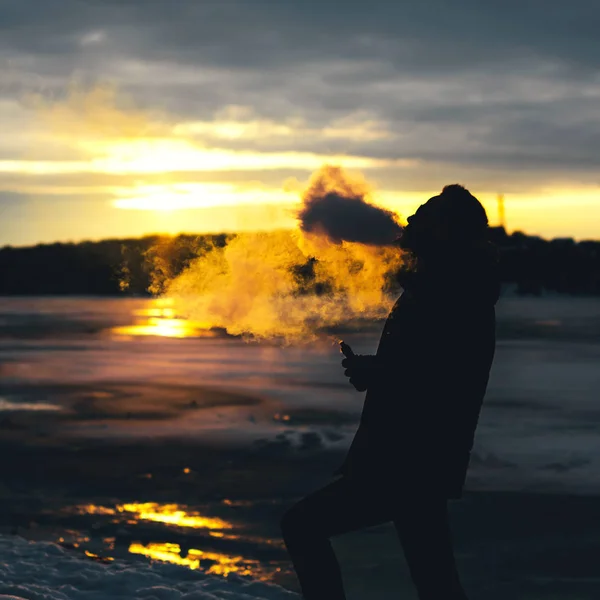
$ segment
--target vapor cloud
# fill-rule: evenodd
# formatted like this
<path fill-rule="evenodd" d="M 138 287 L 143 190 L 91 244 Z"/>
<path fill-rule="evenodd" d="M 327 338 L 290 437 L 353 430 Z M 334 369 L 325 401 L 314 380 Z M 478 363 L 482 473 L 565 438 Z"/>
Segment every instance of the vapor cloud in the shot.
<path fill-rule="evenodd" d="M 368 187 L 360 181 L 354 181 L 345 175 L 339 167 L 325 166 L 317 173 L 303 197 L 303 205 L 299 213 L 299 223 L 302 231 L 326 236 L 335 243 L 346 241 L 372 245 L 389 245 L 400 235 L 401 228 L 394 213 L 376 206 L 367 200 Z"/>
<path fill-rule="evenodd" d="M 208 328 L 218 328 L 256 340 L 273 339 L 291 342 L 312 340 L 342 325 L 384 317 L 395 299 L 392 290 L 393 275 L 403 263 L 403 255 L 399 248 L 387 245 L 399 228 L 393 215 L 367 202 L 369 185 L 356 176 L 351 177 L 339 167 L 326 166 L 315 173 L 303 194 L 305 210 L 311 212 L 314 202 L 325 209 L 311 220 L 311 230 L 306 229 L 306 220 L 299 219 L 295 230 L 240 234 L 229 239 L 226 243 L 203 252 L 178 275 L 172 276 L 158 263 L 154 291 L 171 298 L 178 314 Z M 335 220 L 346 224 L 333 229 Z M 365 230 L 360 229 L 360 222 L 368 222 Z M 381 224 L 381 233 L 375 228 Z"/>

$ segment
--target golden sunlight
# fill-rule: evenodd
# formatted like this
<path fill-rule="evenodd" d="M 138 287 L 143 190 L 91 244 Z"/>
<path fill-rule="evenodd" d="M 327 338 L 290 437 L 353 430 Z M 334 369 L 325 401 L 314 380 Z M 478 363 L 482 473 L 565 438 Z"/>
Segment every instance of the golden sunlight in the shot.
<path fill-rule="evenodd" d="M 438 190 L 439 180 L 446 169 L 432 163 L 427 179 L 436 181 L 435 189 L 427 189 L 417 174 L 427 172 L 427 163 L 418 159 L 383 159 L 360 155 L 329 155 L 319 150 L 324 139 L 348 140 L 337 148 L 351 147 L 356 140 L 375 141 L 393 136 L 386 122 L 376 121 L 370 112 L 357 112 L 318 126 L 297 118 L 261 119 L 249 107 L 229 105 L 206 121 L 182 120 L 175 122 L 159 110 L 143 110 L 111 85 L 99 85 L 89 88 L 74 84 L 61 95 L 32 94 L 17 110 L 14 121 L 28 123 L 26 135 L 32 136 L 26 153 L 0 160 L 0 173 L 6 174 L 5 189 L 37 198 L 50 197 L 102 196 L 107 204 L 122 209 L 153 211 L 160 214 L 133 218 L 123 214 L 117 227 L 125 233 L 178 233 L 192 227 L 201 233 L 224 231 L 272 230 L 282 226 L 293 227 L 293 219 L 282 213 L 263 219 L 243 213 L 244 208 L 266 205 L 293 206 L 298 197 L 291 198 L 272 180 L 279 170 L 290 170 L 281 179 L 298 171 L 315 171 L 325 163 L 361 170 L 376 169 L 379 181 L 387 180 L 386 189 L 376 189 L 377 204 L 407 215 Z M 571 235 L 579 239 L 597 236 L 592 224 L 598 213 L 598 185 L 591 183 L 574 185 L 571 176 L 545 176 L 546 185 L 524 179 L 522 191 L 513 183 L 508 191 L 506 210 L 510 229 L 545 235 Z M 100 237 L 115 234 L 115 219 L 110 210 L 84 214 L 96 204 L 85 202 L 79 211 L 82 221 L 81 236 Z M 492 216 L 496 214 L 495 199 L 502 181 L 483 173 L 472 173 L 474 190 Z M 69 237 L 71 229 L 63 229 L 65 219 L 45 219 L 41 235 L 45 238 Z M 203 208 L 197 223 L 190 223 L 189 215 L 164 217 L 163 212 Z M 297 140 L 314 143 L 315 152 L 295 150 Z M 102 39 L 100 30 L 85 33 L 81 43 Z M 232 184 L 227 171 L 235 171 L 239 181 L 247 173 L 246 185 Z M 270 150 L 258 151 L 255 141 L 262 140 Z M 407 177 L 398 177 L 398 169 L 406 169 Z M 276 148 L 290 148 L 284 153 Z"/>
<path fill-rule="evenodd" d="M 225 109 L 211 121 L 200 121 L 184 122 L 175 126 L 173 133 L 177 135 L 190 136 L 198 136 L 221 140 L 254 140 L 260 138 L 285 138 L 292 139 L 301 137 L 305 139 L 312 138 L 344 139 L 358 141 L 369 141 L 385 139 L 392 137 L 386 123 L 372 118 L 368 113 L 356 113 L 333 121 L 326 127 L 312 127 L 303 119 L 294 117 L 280 121 L 256 118 L 251 111 L 246 111 L 241 107 L 230 106 Z"/>
<path fill-rule="evenodd" d="M 239 151 L 200 147 L 186 140 L 165 138 L 123 141 L 79 143 L 80 147 L 93 158 L 79 161 L 22 160 L 0 160 L 0 173 L 45 174 L 96 173 L 119 174 L 149 174 L 156 173 L 228 171 L 232 170 L 255 171 L 288 168 L 314 171 L 327 161 L 351 169 L 364 169 L 388 166 L 413 166 L 415 161 L 378 159 L 360 156 L 338 155 L 325 155 L 309 152 L 267 152 Z"/>
<path fill-rule="evenodd" d="M 184 319 L 149 318 L 145 323 L 134 325 L 113 328 L 112 332 L 118 335 L 125 336 L 152 336 L 172 338 L 211 337 L 217 336 L 215 332 L 200 327 Z"/>
<path fill-rule="evenodd" d="M 134 312 L 138 318 L 135 324 L 131 325 L 116 327 L 111 330 L 113 334 L 124 336 L 151 336 L 172 338 L 213 337 L 218 334 L 211 330 L 211 324 L 207 322 L 192 321 L 177 317 L 176 313 L 172 306 L 172 301 L 168 298 L 151 299 L 151 306 Z"/>
<path fill-rule="evenodd" d="M 113 201 L 113 206 L 120 209 L 149 210 L 169 211 L 173 210 L 248 205 L 259 205 L 286 203 L 297 203 L 299 199 L 296 193 L 282 189 L 269 189 L 262 186 L 244 187 L 227 183 L 179 183 L 160 185 L 136 185 L 130 188 L 122 188 L 114 191 L 119 197 Z"/>
<path fill-rule="evenodd" d="M 54 147 L 59 143 L 66 151 L 67 160 L 48 159 L 48 154 L 40 151 L 31 152 L 20 160 L 0 160 L 0 172 L 36 175 L 87 173 L 121 175 L 231 171 L 259 171 L 288 168 L 315 171 L 325 162 L 333 162 L 348 168 L 364 169 L 388 166 L 412 166 L 416 161 L 401 159 L 384 159 L 344 154 L 332 155 L 308 151 L 259 151 L 251 148 L 235 149 L 225 148 L 220 140 L 290 136 L 339 138 L 348 140 L 381 138 L 388 135 L 384 125 L 365 115 L 357 115 L 330 123 L 327 128 L 307 128 L 306 124 L 292 120 L 283 122 L 252 120 L 252 116 L 238 110 L 230 111 L 208 122 L 186 122 L 172 123 L 159 111 L 141 110 L 109 84 L 89 89 L 73 84 L 65 97 L 57 101 L 39 94 L 29 97 L 30 118 L 36 119 L 35 129 L 40 148 Z"/>
<path fill-rule="evenodd" d="M 163 139 L 164 140 L 137 140 L 121 143 L 116 143 L 107 148 L 106 158 L 94 159 L 91 163 L 93 171 L 117 174 L 121 173 L 152 173 L 243 170 L 259 170 L 289 168 L 315 170 L 328 161 L 348 168 L 365 169 L 380 166 L 389 166 L 398 165 L 398 161 L 394 161 L 364 157 L 339 155 L 329 156 L 308 152 L 287 152 L 275 153 L 227 150 L 212 148 L 201 148 L 188 141 Z M 407 161 L 400 161 L 405 167 Z"/>

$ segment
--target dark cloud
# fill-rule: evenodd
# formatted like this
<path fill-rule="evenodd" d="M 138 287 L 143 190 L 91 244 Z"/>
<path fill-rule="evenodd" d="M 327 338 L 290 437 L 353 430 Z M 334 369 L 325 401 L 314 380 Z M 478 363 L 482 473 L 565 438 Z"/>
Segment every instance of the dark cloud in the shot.
<path fill-rule="evenodd" d="M 571 172 L 574 180 L 598 168 L 597 148 L 600 137 L 600 45 L 597 40 L 600 5 L 594 0 L 508 0 L 501 2 L 423 0 L 406 3 L 382 1 L 341 3 L 331 0 L 274 3 L 266 0 L 215 2 L 148 0 L 65 0 L 58 2 L 26 0 L 0 3 L 0 48 L 5 61 L 1 68 L 12 75 L 11 84 L 4 83 L 0 94 L 13 96 L 32 89 L 57 95 L 73 74 L 90 83 L 101 77 L 114 80 L 141 105 L 163 107 L 175 119 L 209 119 L 228 103 L 251 106 L 257 115 L 279 120 L 295 115 L 318 129 L 347 114 L 363 111 L 380 121 L 390 134 L 386 140 L 274 139 L 267 136 L 250 142 L 214 140 L 215 145 L 269 150 L 304 149 L 317 152 L 344 152 L 384 158 L 412 158 L 428 163 L 507 171 L 557 172 Z"/>
<path fill-rule="evenodd" d="M 595 0 L 576 0 L 567 4 L 554 0 L 507 0 L 501 3 L 483 3 L 471 0 L 449 3 L 444 0 L 430 0 L 408 3 L 396 3 L 385 1 L 340 3 L 334 0 L 306 0 L 301 3 L 274 3 L 269 0 L 254 0 L 202 3 L 195 0 L 160 1 L 132 0 L 128 2 L 99 0 L 51 2 L 24 0 L 19 3 L 3 2 L 0 8 L 2 14 L 3 44 L 29 53 L 60 54 L 70 53 L 79 46 L 79 36 L 92 30 L 105 30 L 123 52 L 144 59 L 175 61 L 179 63 L 246 68 L 283 67 L 334 59 L 384 61 L 396 68 L 404 66 L 410 71 L 443 71 L 452 66 L 462 70 L 493 62 L 513 68 L 506 62 L 542 58 L 547 61 L 597 71 L 600 52 L 597 42 L 596 24 L 599 9 Z"/>
<path fill-rule="evenodd" d="M 299 226 L 304 231 L 326 236 L 334 242 L 350 241 L 373 245 L 391 245 L 401 232 L 401 227 L 396 221 L 393 213 L 369 203 L 365 198 L 365 190 L 346 178 L 339 168 L 324 167 L 317 175 L 303 196 L 303 205 L 298 214 Z"/>
<path fill-rule="evenodd" d="M 77 44 L 76 34 L 94 29 L 105 29 L 116 38 L 121 48 L 144 58 L 175 60 L 180 63 L 220 65 L 230 67 L 287 67 L 326 57 L 380 61 L 387 57 L 389 63 L 435 70 L 456 66 L 462 69 L 494 61 L 503 62 L 524 57 L 541 57 L 551 61 L 597 70 L 599 52 L 595 24 L 599 12 L 595 0 L 576 0 L 567 4 L 554 0 L 508 0 L 502 3 L 483 3 L 473 0 L 450 3 L 440 0 L 400 3 L 384 1 L 340 3 L 334 0 L 306 0 L 301 3 L 274 3 L 268 0 L 229 1 L 225 3 L 201 3 L 194 0 L 158 1 L 132 0 L 128 2 L 99 0 L 83 2 L 70 0 L 54 3 L 30 0 L 17 3 L 3 3 L 2 12 L 5 33 L 12 44 L 24 49 L 43 49 L 45 53 L 60 53 Z"/>

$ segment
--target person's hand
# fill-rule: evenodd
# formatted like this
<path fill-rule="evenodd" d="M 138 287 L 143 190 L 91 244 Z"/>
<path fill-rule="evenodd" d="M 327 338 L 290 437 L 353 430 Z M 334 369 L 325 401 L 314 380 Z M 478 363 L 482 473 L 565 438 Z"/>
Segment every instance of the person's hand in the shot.
<path fill-rule="evenodd" d="M 366 390 L 369 384 L 371 378 L 375 360 L 375 356 L 365 355 L 357 355 L 353 353 L 349 353 L 342 361 L 342 367 L 345 367 L 344 375 L 348 377 L 351 385 L 358 391 L 362 392 Z"/>
<path fill-rule="evenodd" d="M 349 376 L 349 383 L 359 392 L 363 392 L 367 390 L 369 385 L 368 381 L 363 374 L 358 374 L 354 373 Z"/>

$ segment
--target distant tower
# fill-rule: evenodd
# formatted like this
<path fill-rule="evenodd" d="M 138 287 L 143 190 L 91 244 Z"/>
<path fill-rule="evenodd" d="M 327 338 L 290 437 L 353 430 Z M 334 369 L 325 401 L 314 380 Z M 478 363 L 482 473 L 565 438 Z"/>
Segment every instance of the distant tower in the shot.
<path fill-rule="evenodd" d="M 505 208 L 504 201 L 504 194 L 498 194 L 497 200 L 498 206 L 498 221 L 500 226 L 506 230 Z"/>

